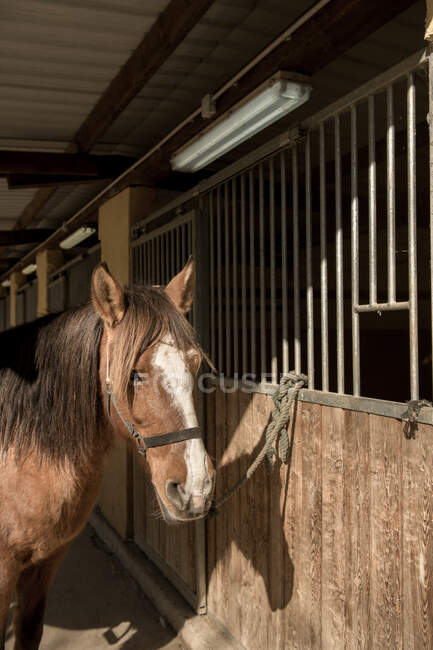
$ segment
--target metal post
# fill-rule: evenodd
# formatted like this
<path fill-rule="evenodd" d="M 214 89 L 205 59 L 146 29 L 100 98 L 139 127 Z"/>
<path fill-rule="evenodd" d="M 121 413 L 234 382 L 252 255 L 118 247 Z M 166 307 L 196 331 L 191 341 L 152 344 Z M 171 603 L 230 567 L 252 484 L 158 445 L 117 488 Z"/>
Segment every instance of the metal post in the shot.
<path fill-rule="evenodd" d="M 395 256 L 395 130 L 393 100 L 393 86 L 389 85 L 386 92 L 387 102 L 387 237 L 388 281 L 388 302 L 393 303 L 396 301 L 396 279 Z"/>
<path fill-rule="evenodd" d="M 326 239 L 327 235 L 326 222 L 326 188 L 325 165 L 325 148 L 324 125 L 322 122 L 319 127 L 319 136 L 320 196 L 320 272 L 321 294 L 321 345 L 322 367 L 322 391 L 329 391 L 329 362 L 328 339 L 328 276 L 327 253 L 327 244 Z"/>
<path fill-rule="evenodd" d="M 308 132 L 305 142 L 305 193 L 306 213 L 305 218 L 306 226 L 306 295 L 307 317 L 307 363 L 308 385 L 308 389 L 314 389 L 315 384 L 314 371 L 314 302 L 313 285 L 312 262 L 312 226 L 311 203 L 311 168 L 310 135 Z"/>
<path fill-rule="evenodd" d="M 235 375 L 237 375 L 239 370 L 239 339 L 238 316 L 238 293 L 237 270 L 237 208 L 236 185 L 236 178 L 232 178 L 232 236 L 233 266 L 232 272 L 233 282 L 232 294 L 233 304 L 233 370 Z"/>
<path fill-rule="evenodd" d="M 368 139 L 369 161 L 369 189 L 368 193 L 369 197 L 369 304 L 376 304 L 377 300 L 377 245 L 376 206 L 376 167 L 375 144 L 375 120 L 374 95 L 369 95 L 368 100 Z"/>
<path fill-rule="evenodd" d="M 259 166 L 259 240 L 260 262 L 260 337 L 261 359 L 261 377 L 267 371 L 266 364 L 266 320 L 265 303 L 266 299 L 265 278 L 265 245 L 264 222 L 264 178 L 263 165 L 262 162 Z"/>
<path fill-rule="evenodd" d="M 225 249 L 225 323 L 226 345 L 226 366 L 225 373 L 227 377 L 231 376 L 231 345 L 230 316 L 230 240 L 229 217 L 229 208 L 228 185 L 227 181 L 224 185 L 224 219 Z"/>
<path fill-rule="evenodd" d="M 249 222 L 250 238 L 249 242 L 250 264 L 250 317 L 251 339 L 251 348 L 250 352 L 251 356 L 251 372 L 254 376 L 257 372 L 256 359 L 256 309 L 255 286 L 255 228 L 255 208 L 254 185 L 254 175 L 253 170 L 249 170 Z"/>
<path fill-rule="evenodd" d="M 300 319 L 300 298 L 299 275 L 299 215 L 298 192 L 298 165 L 297 144 L 292 147 L 292 194 L 293 230 L 293 276 L 294 298 L 294 351 L 295 373 L 301 373 L 301 342 Z"/>
<path fill-rule="evenodd" d="M 281 198 L 281 231 L 282 275 L 282 370 L 283 374 L 289 373 L 289 353 L 288 330 L 288 293 L 287 270 L 287 208 L 286 203 L 287 199 L 286 194 L 286 155 L 284 150 L 280 155 L 280 176 Z"/>
<path fill-rule="evenodd" d="M 241 291 L 242 313 L 242 362 L 241 366 L 243 375 L 247 372 L 248 368 L 247 349 L 247 308 L 246 285 L 246 226 L 245 222 L 246 218 L 246 213 L 245 178 L 245 174 L 242 174 L 240 178 L 241 182 L 241 255 Z"/>
<path fill-rule="evenodd" d="M 344 297 L 343 234 L 342 214 L 341 203 L 341 146 L 340 123 L 340 116 L 336 115 L 334 120 L 335 136 L 335 197 L 336 231 L 335 235 L 336 239 L 336 325 L 337 347 L 337 391 L 344 394 L 345 388 L 344 365 Z"/>
<path fill-rule="evenodd" d="M 270 251 L 270 294 L 271 302 L 271 374 L 273 383 L 278 383 L 277 343 L 276 326 L 276 275 L 275 252 L 275 185 L 274 158 L 269 158 L 269 217 Z"/>
<path fill-rule="evenodd" d="M 215 354 L 216 350 L 215 331 L 216 327 L 215 316 L 215 303 L 216 299 L 215 290 L 215 255 L 214 232 L 214 192 L 211 190 L 208 195 L 209 209 L 209 217 L 210 223 L 209 227 L 210 249 L 210 292 L 211 296 L 210 301 L 210 343 L 211 359 L 214 364 L 215 362 Z"/>
<path fill-rule="evenodd" d="M 408 224 L 409 278 L 409 301 L 410 305 L 409 316 L 410 344 L 410 380 L 411 400 L 419 400 L 418 355 L 418 315 L 417 292 L 417 261 L 416 220 L 416 112 L 415 108 L 416 94 L 413 73 L 407 75 L 407 148 L 408 154 L 407 158 L 408 170 Z"/>
<path fill-rule="evenodd" d="M 360 396 L 360 346 L 359 315 L 354 306 L 359 304 L 359 212 L 358 189 L 357 146 L 357 110 L 355 104 L 351 108 L 351 278 L 352 300 L 352 350 L 353 392 L 354 396 Z"/>

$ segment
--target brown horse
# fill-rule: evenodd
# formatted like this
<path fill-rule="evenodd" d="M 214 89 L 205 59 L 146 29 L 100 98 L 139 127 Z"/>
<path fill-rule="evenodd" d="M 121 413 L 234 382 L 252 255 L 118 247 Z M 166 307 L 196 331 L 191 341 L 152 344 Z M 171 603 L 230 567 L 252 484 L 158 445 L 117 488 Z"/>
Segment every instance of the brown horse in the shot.
<path fill-rule="evenodd" d="M 97 499 L 105 456 L 115 436 L 120 436 L 139 451 L 143 462 L 147 464 L 164 518 L 170 522 L 185 521 L 204 516 L 208 511 L 213 489 L 214 471 L 199 434 L 193 399 L 194 376 L 201 362 L 202 352 L 184 315 L 191 305 L 193 288 L 193 263 L 191 259 L 167 287 L 139 287 L 124 291 L 103 264 L 96 267 L 92 279 L 92 301 L 88 305 L 57 316 L 49 316 L 0 335 L 0 386 L 0 648 L 12 595 L 16 592 L 16 606 L 14 612 L 15 650 L 38 649 L 41 638 L 46 595 L 55 573 L 71 542 L 82 529 Z"/>

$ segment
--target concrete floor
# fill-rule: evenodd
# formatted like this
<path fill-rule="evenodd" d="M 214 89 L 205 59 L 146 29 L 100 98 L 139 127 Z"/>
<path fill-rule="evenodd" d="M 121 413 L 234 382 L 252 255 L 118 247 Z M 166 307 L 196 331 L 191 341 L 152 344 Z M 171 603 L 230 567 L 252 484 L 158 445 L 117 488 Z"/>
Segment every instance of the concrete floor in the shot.
<path fill-rule="evenodd" d="M 119 562 L 102 547 L 88 527 L 74 543 L 68 555 L 61 566 L 49 595 L 44 631 L 40 650 L 101 650 L 110 648 L 121 648 L 125 650 L 183 650 L 184 646 L 175 637 L 173 633 L 162 625 L 157 613 L 135 583 L 125 572 Z M 12 650 L 14 641 L 10 630 L 5 649 Z"/>

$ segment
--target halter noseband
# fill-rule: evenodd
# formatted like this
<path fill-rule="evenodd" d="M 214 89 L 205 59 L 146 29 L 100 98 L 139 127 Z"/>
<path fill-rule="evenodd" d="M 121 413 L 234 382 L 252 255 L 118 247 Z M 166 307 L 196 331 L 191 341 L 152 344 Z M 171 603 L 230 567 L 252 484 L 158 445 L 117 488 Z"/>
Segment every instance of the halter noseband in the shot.
<path fill-rule="evenodd" d="M 202 437 L 200 427 L 195 427 L 182 429 L 172 432 L 146 437 L 141 434 L 135 427 L 135 426 L 124 417 L 118 408 L 115 396 L 111 389 L 112 383 L 109 374 L 109 365 L 108 342 L 107 343 L 107 360 L 106 383 L 105 388 L 107 404 L 107 410 L 108 416 L 111 420 L 111 402 L 117 414 L 127 430 L 136 443 L 138 451 L 145 460 L 147 448 L 163 446 L 192 439 L 197 439 Z"/>

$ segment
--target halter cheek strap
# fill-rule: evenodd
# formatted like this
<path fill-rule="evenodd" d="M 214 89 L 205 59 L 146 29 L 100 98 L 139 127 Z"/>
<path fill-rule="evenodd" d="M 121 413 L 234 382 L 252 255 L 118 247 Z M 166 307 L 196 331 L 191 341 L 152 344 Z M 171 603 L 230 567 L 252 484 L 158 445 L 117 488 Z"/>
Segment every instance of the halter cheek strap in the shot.
<path fill-rule="evenodd" d="M 107 410 L 108 416 L 111 420 L 111 402 L 120 419 L 127 430 L 136 443 L 138 451 L 145 459 L 148 448 L 163 446 L 192 439 L 197 439 L 202 437 L 201 431 L 199 427 L 194 427 L 185 429 L 181 429 L 173 432 L 146 437 L 141 434 L 135 427 L 135 426 L 124 417 L 118 408 L 115 396 L 112 390 L 112 384 L 109 373 L 109 365 L 108 342 L 107 343 L 107 356 L 106 379 L 106 390 Z"/>

